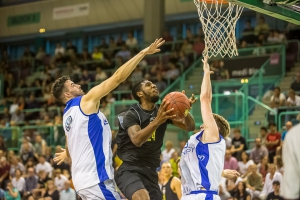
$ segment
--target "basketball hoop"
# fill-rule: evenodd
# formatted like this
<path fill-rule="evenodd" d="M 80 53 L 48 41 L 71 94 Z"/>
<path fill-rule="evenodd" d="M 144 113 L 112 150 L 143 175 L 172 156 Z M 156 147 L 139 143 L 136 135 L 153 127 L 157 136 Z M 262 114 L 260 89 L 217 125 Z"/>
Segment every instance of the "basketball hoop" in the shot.
<path fill-rule="evenodd" d="M 195 5 L 197 6 L 199 18 L 202 25 L 203 30 L 205 37 L 205 48 L 203 52 L 203 56 L 214 57 L 218 55 L 225 57 L 226 55 L 230 57 L 237 56 L 238 54 L 236 43 L 235 31 L 236 23 L 242 13 L 243 7 L 227 1 L 225 0 L 194 0 Z"/>

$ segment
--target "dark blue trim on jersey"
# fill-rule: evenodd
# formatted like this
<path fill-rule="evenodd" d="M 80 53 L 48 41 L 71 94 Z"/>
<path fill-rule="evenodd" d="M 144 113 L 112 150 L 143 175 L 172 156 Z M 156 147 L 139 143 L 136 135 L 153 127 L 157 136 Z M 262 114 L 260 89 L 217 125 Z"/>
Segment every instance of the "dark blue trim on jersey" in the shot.
<path fill-rule="evenodd" d="M 201 142 L 199 142 L 196 147 L 196 153 L 198 161 L 199 169 L 199 170 L 201 174 L 201 184 L 206 190 L 210 190 L 211 185 L 210 182 L 208 174 L 207 166 L 209 159 L 209 152 L 208 145 Z M 200 137 L 202 137 L 203 131 L 202 132 L 200 135 Z"/>
<path fill-rule="evenodd" d="M 220 137 L 219 141 L 215 142 L 207 143 L 203 143 L 200 138 L 201 138 L 204 132 L 204 130 L 203 130 L 200 132 L 199 133 L 196 137 L 197 140 L 203 144 L 213 144 L 220 143 L 221 142 L 223 138 L 221 134 L 219 134 L 219 138 Z"/>
<path fill-rule="evenodd" d="M 213 195 L 218 195 L 218 192 L 214 191 L 200 190 L 196 190 L 198 191 L 191 191 L 190 194 L 198 194 L 202 193 L 206 194 L 205 200 L 213 200 L 213 198 L 214 200 Z"/>
<path fill-rule="evenodd" d="M 80 103 L 82 96 L 77 96 L 79 97 L 76 97 L 70 100 L 66 103 L 66 107 L 65 107 L 63 115 L 64 114 L 70 109 L 70 108 L 74 106 L 79 106 L 80 108 Z"/>
<path fill-rule="evenodd" d="M 100 189 L 102 192 L 106 200 L 116 200 L 116 199 L 112 192 L 106 188 L 106 185 L 102 182 L 101 182 L 97 185 L 99 185 Z"/>
<path fill-rule="evenodd" d="M 101 121 L 98 115 L 91 115 L 89 116 L 88 127 L 88 135 L 93 148 L 94 153 L 97 167 L 97 172 L 100 182 L 103 182 L 109 178 L 105 168 L 105 164 L 106 156 L 104 155 L 103 148 L 103 129 Z"/>

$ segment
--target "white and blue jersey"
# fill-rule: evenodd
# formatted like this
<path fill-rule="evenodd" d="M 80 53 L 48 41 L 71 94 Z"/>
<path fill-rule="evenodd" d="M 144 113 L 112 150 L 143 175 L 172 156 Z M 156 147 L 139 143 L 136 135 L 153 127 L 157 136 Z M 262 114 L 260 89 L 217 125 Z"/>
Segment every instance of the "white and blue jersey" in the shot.
<path fill-rule="evenodd" d="M 77 191 L 88 188 L 95 185 L 103 183 L 107 180 L 113 180 L 112 155 L 111 146 L 110 148 L 112 136 L 110 127 L 106 118 L 100 111 L 98 113 L 87 115 L 83 113 L 80 107 L 80 103 L 82 96 L 79 96 L 68 101 L 65 108 L 63 118 L 63 124 L 67 139 L 68 148 L 72 161 L 72 167 L 71 167 L 73 183 Z M 102 187 L 103 194 L 111 193 L 108 190 L 104 191 L 106 187 Z"/>
<path fill-rule="evenodd" d="M 196 194 L 205 193 L 204 198 L 196 198 L 199 199 L 203 199 L 210 200 L 217 199 L 213 196 L 218 194 L 218 190 L 224 165 L 224 159 L 225 155 L 226 147 L 225 141 L 220 134 L 220 141 L 213 143 L 202 143 L 200 139 L 202 136 L 204 131 L 200 131 L 202 132 L 197 133 L 190 137 L 183 150 L 181 155 L 180 166 L 181 170 L 181 174 L 182 190 L 183 196 L 194 196 L 191 194 Z"/>

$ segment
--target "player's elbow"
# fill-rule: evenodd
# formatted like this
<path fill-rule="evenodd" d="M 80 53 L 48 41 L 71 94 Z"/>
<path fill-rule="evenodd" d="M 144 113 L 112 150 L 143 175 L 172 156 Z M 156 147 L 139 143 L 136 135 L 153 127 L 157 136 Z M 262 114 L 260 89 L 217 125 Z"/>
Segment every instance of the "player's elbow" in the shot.
<path fill-rule="evenodd" d="M 189 131 L 194 131 L 195 129 L 195 123 L 193 123 L 189 124 L 187 127 L 186 125 L 186 130 Z"/>
<path fill-rule="evenodd" d="M 143 142 L 139 140 L 136 138 L 132 138 L 131 140 L 133 144 L 137 147 L 141 147 L 143 143 Z"/>
<path fill-rule="evenodd" d="M 209 101 L 211 97 L 210 96 L 208 93 L 201 93 L 200 98 L 201 103 L 203 101 Z"/>

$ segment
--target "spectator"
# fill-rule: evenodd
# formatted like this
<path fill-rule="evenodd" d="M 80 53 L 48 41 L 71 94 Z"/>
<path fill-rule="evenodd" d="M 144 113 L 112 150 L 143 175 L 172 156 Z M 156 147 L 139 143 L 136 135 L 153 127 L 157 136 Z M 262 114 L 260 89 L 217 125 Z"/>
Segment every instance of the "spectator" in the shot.
<path fill-rule="evenodd" d="M 120 57 L 126 61 L 130 59 L 131 55 L 131 54 L 126 45 L 122 45 L 122 47 L 120 51 L 119 50 L 115 56 L 116 57 Z"/>
<path fill-rule="evenodd" d="M 58 200 L 76 200 L 76 194 L 74 190 L 70 187 L 70 181 L 66 180 L 64 183 L 64 187 L 62 191 L 60 193 L 60 199 Z"/>
<path fill-rule="evenodd" d="M 10 176 L 13 177 L 15 176 L 16 170 L 20 170 L 23 175 L 25 173 L 25 169 L 24 165 L 20 162 L 18 161 L 17 157 L 13 156 L 12 156 L 10 160 L 11 161 L 10 172 Z"/>
<path fill-rule="evenodd" d="M 283 166 L 283 162 L 281 156 L 275 156 L 274 159 L 274 165 L 276 165 L 277 172 L 281 173 L 283 175 L 284 170 Z"/>
<path fill-rule="evenodd" d="M 102 39 L 102 41 L 99 47 L 101 49 L 107 49 L 108 48 L 108 44 L 106 42 L 106 38 L 102 37 L 101 41 Z"/>
<path fill-rule="evenodd" d="M 55 56 L 59 54 L 60 53 L 63 55 L 65 52 L 64 46 L 63 48 L 60 43 L 57 43 L 56 46 L 55 52 Z"/>
<path fill-rule="evenodd" d="M 126 46 L 128 46 L 131 50 L 131 48 L 135 48 L 137 45 L 137 39 L 135 38 L 134 37 L 132 32 L 129 32 L 127 35 Z"/>
<path fill-rule="evenodd" d="M 102 60 L 104 59 L 103 54 L 99 49 L 100 48 L 95 47 L 93 52 L 92 55 L 92 59 L 95 60 L 99 60 L 97 61 Z"/>
<path fill-rule="evenodd" d="M 173 51 L 172 52 L 169 58 L 169 62 L 174 63 L 180 62 L 179 61 L 179 55 L 177 51 L 175 50 Z M 155 63 L 155 66 L 163 66 L 163 63 L 162 62 L 159 62 Z"/>
<path fill-rule="evenodd" d="M 258 172 L 262 175 L 263 179 L 263 182 L 265 182 L 265 179 L 268 172 L 269 167 L 268 160 L 269 160 L 268 156 L 266 156 L 262 159 L 261 163 L 258 164 Z"/>
<path fill-rule="evenodd" d="M 11 181 L 8 181 L 7 184 L 7 188 L 6 186 L 7 190 L 5 192 L 5 200 L 21 200 L 21 198 L 20 194 L 16 188 L 14 188 Z"/>
<path fill-rule="evenodd" d="M 268 43 L 276 43 L 276 39 L 274 35 L 274 30 L 270 30 L 269 33 L 267 40 Z"/>
<path fill-rule="evenodd" d="M 280 144 L 281 137 L 280 133 L 277 132 L 276 128 L 276 124 L 274 123 L 270 123 L 269 126 L 270 132 L 267 136 L 266 141 L 266 145 L 269 152 L 269 162 L 272 163 L 273 163 L 273 159 L 276 153 L 276 150 L 277 148 Z"/>
<path fill-rule="evenodd" d="M 272 183 L 273 188 L 273 192 L 269 193 L 266 200 L 275 200 L 273 199 L 280 200 L 284 200 L 284 198 L 280 196 L 280 182 L 278 181 L 273 181 L 273 185 Z"/>
<path fill-rule="evenodd" d="M 167 162 L 171 159 L 172 155 L 175 151 L 175 149 L 173 147 L 173 143 L 170 141 L 166 141 L 165 147 L 166 146 L 165 150 L 163 150 L 161 154 L 162 154 L 162 162 Z"/>
<path fill-rule="evenodd" d="M 109 103 L 112 103 L 116 101 L 115 97 L 114 97 L 112 92 L 108 93 L 106 97 L 106 101 Z"/>
<path fill-rule="evenodd" d="M 36 172 L 39 173 L 40 171 L 44 171 L 48 177 L 48 174 L 51 178 L 52 171 L 52 167 L 49 162 L 48 163 L 45 159 L 45 156 L 41 155 L 39 155 L 39 162 L 36 167 Z"/>
<path fill-rule="evenodd" d="M 95 81 L 102 81 L 106 79 L 107 79 L 107 74 L 103 71 L 102 71 L 101 67 L 97 67 L 96 70 Z"/>
<path fill-rule="evenodd" d="M 108 103 L 105 99 L 102 99 L 101 102 L 101 106 L 100 111 L 104 114 L 107 119 L 110 119 L 111 109 L 110 105 Z"/>
<path fill-rule="evenodd" d="M 280 182 L 282 181 L 282 177 L 281 173 L 277 172 L 276 171 L 276 166 L 274 164 L 270 164 L 269 167 L 269 172 L 266 176 L 265 182 L 264 185 L 262 192 L 259 196 L 259 197 L 261 200 L 265 200 L 266 199 L 268 194 L 272 192 L 273 192 L 273 190 L 272 185 L 274 181 L 278 181 Z"/>
<path fill-rule="evenodd" d="M 137 66 L 134 70 L 132 74 L 131 75 L 131 80 L 133 83 L 138 81 L 142 79 L 143 79 L 143 72 L 141 71 L 139 66 Z"/>
<path fill-rule="evenodd" d="M 241 154 L 241 161 L 238 162 L 239 171 L 242 176 L 242 177 L 246 177 L 250 172 L 250 168 L 249 167 L 254 164 L 253 160 L 249 160 L 249 156 L 244 150 Z"/>
<path fill-rule="evenodd" d="M 40 136 L 42 135 L 36 135 L 35 139 L 34 150 L 35 148 L 35 153 L 38 155 L 44 155 L 46 151 L 46 145 L 47 147 L 46 141 Z"/>
<path fill-rule="evenodd" d="M 10 166 L 5 157 L 1 157 L 0 162 L 0 180 L 1 188 L 4 188 L 5 187 L 5 183 L 9 178 Z"/>
<path fill-rule="evenodd" d="M 289 130 L 293 127 L 293 123 L 291 121 L 287 121 L 285 125 L 286 129 L 282 134 L 281 137 L 281 141 L 283 142 L 285 138 L 285 137 Z"/>
<path fill-rule="evenodd" d="M 238 184 L 235 196 L 234 195 L 234 200 L 250 200 L 251 198 L 250 194 L 246 191 L 246 186 L 245 182 L 241 181 L 239 182 L 238 183 Z"/>
<path fill-rule="evenodd" d="M 285 103 L 286 98 L 284 94 L 280 92 L 282 91 L 281 90 L 280 87 L 275 87 L 274 90 L 274 94 L 272 95 L 270 101 L 271 99 L 271 103 L 270 107 L 278 110 L 278 107 L 283 106 Z"/>
<path fill-rule="evenodd" d="M 29 137 L 25 137 L 25 135 L 22 139 L 22 142 L 19 152 L 21 155 L 24 151 L 24 145 L 27 144 L 28 144 L 29 148 L 29 152 L 30 150 L 33 154 L 34 152 L 34 147 L 30 141 L 30 138 Z"/>
<path fill-rule="evenodd" d="M 285 43 L 286 41 L 285 35 L 283 34 L 278 30 L 274 30 L 274 42 L 277 43 Z"/>
<path fill-rule="evenodd" d="M 22 194 L 23 194 L 25 190 L 25 180 L 22 176 L 22 171 L 18 169 L 16 169 L 15 172 L 15 176 L 16 177 L 12 178 L 12 183 L 13 187 L 17 189 L 21 195 Z"/>
<path fill-rule="evenodd" d="M 254 31 L 254 33 L 257 37 L 260 34 L 264 34 L 266 36 L 268 33 L 270 28 L 269 28 L 268 24 L 266 24 L 264 17 L 261 16 L 259 19 L 258 23 L 255 28 Z"/>
<path fill-rule="evenodd" d="M 13 101 L 13 104 L 10 105 L 9 113 L 12 114 L 18 109 L 19 105 L 18 104 L 19 100 L 16 96 Z"/>
<path fill-rule="evenodd" d="M 80 84 L 83 91 L 87 91 L 88 89 L 88 84 L 93 81 L 92 77 L 89 73 L 88 70 L 84 69 L 83 72 L 80 83 L 79 82 L 79 86 Z"/>
<path fill-rule="evenodd" d="M 186 30 L 186 39 L 189 41 L 193 41 L 194 37 L 194 36 L 189 28 L 187 29 Z"/>
<path fill-rule="evenodd" d="M 291 89 L 288 94 L 287 105 L 288 106 L 292 107 L 295 106 L 300 106 L 300 96 L 298 96 L 296 95 L 294 90 Z M 296 118 L 296 115 L 286 115 L 285 117 L 285 121 L 289 121 L 291 117 Z M 300 109 L 298 108 L 289 108 L 285 111 L 297 111 Z"/>
<path fill-rule="evenodd" d="M 11 115 L 11 121 L 13 121 L 18 124 L 24 122 L 24 118 L 25 120 L 23 112 L 18 108 L 17 108 L 15 112 Z"/>
<path fill-rule="evenodd" d="M 239 160 L 240 160 L 241 156 L 241 153 L 246 150 L 247 150 L 246 142 L 245 138 L 241 136 L 241 132 L 240 129 L 235 129 L 233 130 L 234 136 L 234 138 L 232 140 L 231 152 L 233 156 Z"/>
<path fill-rule="evenodd" d="M 38 174 L 38 187 L 39 189 L 44 188 L 45 188 L 46 184 L 48 180 L 51 180 L 47 174 L 44 170 L 40 170 L 37 174 Z M 40 191 L 37 190 L 33 190 L 33 193 L 38 192 Z"/>
<path fill-rule="evenodd" d="M 31 109 L 35 108 L 40 107 L 39 103 L 40 102 L 36 101 L 34 93 L 31 93 L 29 97 L 29 101 L 27 102 L 25 107 L 27 108 L 25 109 Z"/>
<path fill-rule="evenodd" d="M 181 63 L 185 69 L 186 68 L 189 66 L 189 60 L 185 53 L 182 51 L 180 51 L 179 54 L 179 63 Z"/>
<path fill-rule="evenodd" d="M 247 43 L 252 44 L 254 41 L 254 29 L 251 25 L 251 21 L 250 20 L 246 20 L 245 27 L 242 33 L 242 40 L 246 42 Z"/>
<path fill-rule="evenodd" d="M 296 73 L 296 78 L 293 82 L 290 87 L 291 89 L 297 92 L 300 92 L 300 73 Z"/>
<path fill-rule="evenodd" d="M 156 79 L 156 80 L 155 84 L 159 92 L 162 93 L 167 87 L 167 85 L 165 81 L 163 81 L 162 76 L 161 74 L 157 74 Z"/>
<path fill-rule="evenodd" d="M 300 97 L 296 95 L 294 90 L 291 89 L 289 92 L 289 96 L 287 100 L 287 106 L 300 106 Z"/>
<path fill-rule="evenodd" d="M 229 200 L 227 199 L 231 197 L 230 193 L 229 193 L 224 189 L 223 188 L 223 187 L 220 183 L 219 188 L 219 193 L 218 194 L 221 200 Z"/>
<path fill-rule="evenodd" d="M 113 37 L 110 37 L 109 42 L 109 49 L 112 49 L 116 47 L 116 45 L 115 41 Z"/>
<path fill-rule="evenodd" d="M 124 45 L 125 45 L 125 43 L 122 38 L 122 37 L 121 33 L 117 39 L 116 46 L 120 47 Z"/>
<path fill-rule="evenodd" d="M 80 61 L 88 61 L 92 60 L 92 58 L 87 49 L 84 49 L 81 56 Z"/>
<path fill-rule="evenodd" d="M 169 63 L 170 68 L 167 72 L 166 71 L 164 77 L 167 79 L 171 79 L 169 80 L 174 81 L 180 74 L 180 73 L 179 69 L 176 68 L 176 64 L 174 63 Z"/>
<path fill-rule="evenodd" d="M 224 165 L 224 169 L 238 170 L 238 163 L 236 158 L 234 157 L 232 157 L 231 152 L 230 150 L 226 150 L 225 159 Z"/>
<path fill-rule="evenodd" d="M 253 199 L 257 199 L 259 196 L 262 190 L 262 175 L 258 173 L 257 172 L 257 165 L 253 164 L 250 168 L 251 172 L 247 177 L 247 192 L 249 192 L 252 198 Z"/>
<path fill-rule="evenodd" d="M 72 41 L 68 41 L 67 44 L 66 51 L 67 49 L 68 54 L 77 54 L 77 47 L 72 44 Z"/>
<path fill-rule="evenodd" d="M 55 176 L 54 181 L 55 186 L 59 192 L 60 191 L 63 189 L 65 181 L 69 180 L 68 179 L 68 178 L 61 174 L 61 170 L 60 169 L 56 169 L 55 168 L 54 173 Z"/>
<path fill-rule="evenodd" d="M 0 150 L 1 150 L 6 153 L 7 153 L 7 147 L 4 141 L 4 138 L 1 134 L 0 137 Z"/>
<path fill-rule="evenodd" d="M 38 52 L 35 57 L 36 60 L 40 62 L 38 63 L 41 64 L 43 59 L 44 58 L 46 54 L 44 48 L 43 47 L 39 47 Z"/>
<path fill-rule="evenodd" d="M 50 147 L 46 147 L 45 153 L 45 157 L 46 161 L 50 163 L 52 166 L 54 162 L 53 160 L 52 149 L 51 147 Z M 50 126 L 53 126 L 53 122 L 52 125 Z"/>
<path fill-rule="evenodd" d="M 59 192 L 55 187 L 54 182 L 52 180 L 48 180 L 46 186 L 45 190 L 46 188 L 46 190 L 43 191 L 43 195 L 41 195 L 45 198 L 46 197 L 51 197 L 52 200 L 60 200 L 59 197 Z"/>
<path fill-rule="evenodd" d="M 204 51 L 205 45 L 203 38 L 202 38 L 199 36 L 197 36 L 194 43 L 193 50 L 194 51 L 195 51 L 198 57 L 201 56 L 203 51 Z"/>
<path fill-rule="evenodd" d="M 263 46 L 262 48 L 263 45 L 263 42 L 261 41 L 257 41 L 256 44 L 256 48 L 253 50 L 252 55 L 257 56 L 265 55 L 266 54 L 266 50 Z"/>
<path fill-rule="evenodd" d="M 37 188 L 38 184 L 38 180 L 34 172 L 34 170 L 31 166 L 29 169 L 28 167 L 27 173 L 28 171 L 28 175 L 25 180 L 25 188 L 24 195 L 22 196 L 27 197 L 31 195 L 33 190 Z"/>
<path fill-rule="evenodd" d="M 262 146 L 261 138 L 256 138 L 255 140 L 255 144 L 256 146 L 251 150 L 250 159 L 254 161 L 255 165 L 256 164 L 262 163 L 260 162 L 262 161 L 264 157 L 268 156 L 268 151 L 266 147 L 264 146 Z"/>
<path fill-rule="evenodd" d="M 189 41 L 188 39 L 185 39 L 183 42 L 181 49 L 181 51 L 182 51 L 187 55 L 191 55 L 189 54 L 193 53 L 193 46 Z"/>
<path fill-rule="evenodd" d="M 179 177 L 178 168 L 178 160 L 181 158 L 178 156 L 178 152 L 176 151 L 174 151 L 172 155 L 170 160 L 168 161 L 171 163 L 172 171 L 172 175 L 176 177 Z"/>
<path fill-rule="evenodd" d="M 163 34 L 163 37 L 162 37 L 167 43 L 163 45 L 161 49 L 163 53 L 164 52 L 170 52 L 172 49 L 172 45 L 173 44 L 169 43 L 173 41 L 173 37 L 171 36 L 169 31 L 167 30 L 165 30 Z"/>
<path fill-rule="evenodd" d="M 260 129 L 260 133 L 261 137 L 259 138 L 261 138 L 261 142 L 262 146 L 266 146 L 266 141 L 267 133 L 268 131 L 266 127 L 261 127 Z"/>

